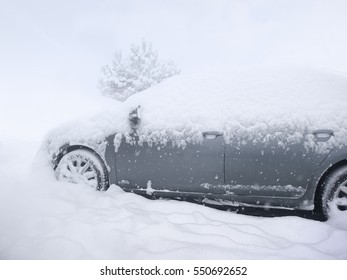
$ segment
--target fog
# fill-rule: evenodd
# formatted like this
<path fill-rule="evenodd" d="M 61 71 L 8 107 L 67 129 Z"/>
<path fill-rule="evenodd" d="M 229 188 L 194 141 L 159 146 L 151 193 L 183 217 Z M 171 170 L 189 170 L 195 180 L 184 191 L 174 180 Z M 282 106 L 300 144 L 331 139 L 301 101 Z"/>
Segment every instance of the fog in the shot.
<path fill-rule="evenodd" d="M 346 78 L 325 76 L 312 71 L 310 76 L 295 70 L 295 79 L 280 79 L 290 77 L 289 72 L 280 72 L 277 64 L 292 64 L 317 68 L 326 68 L 347 74 L 347 0 L 98 0 L 0 0 L 0 259 L 250 259 L 347 259 L 347 218 L 344 212 L 325 223 L 294 217 L 264 219 L 215 210 L 190 203 L 161 200 L 154 201 L 124 192 L 115 185 L 102 195 L 83 185 L 57 181 L 50 167 L 37 156 L 48 131 L 63 123 L 82 117 L 80 131 L 78 125 L 66 126 L 67 130 L 56 130 L 46 142 L 57 149 L 67 138 L 71 142 L 94 143 L 123 124 L 123 131 L 129 131 L 128 114 L 140 104 L 148 108 L 142 123 L 145 133 L 160 129 L 162 133 L 147 135 L 168 144 L 169 135 L 181 135 L 192 143 L 193 139 L 201 140 L 201 131 L 222 131 L 224 125 L 216 126 L 231 120 L 229 130 L 236 129 L 242 137 L 247 134 L 262 143 L 271 137 L 272 128 L 285 128 L 291 133 L 298 128 L 303 128 L 287 138 L 294 145 L 294 139 L 301 141 L 307 126 L 334 129 L 334 139 L 346 141 Z M 97 88 L 102 66 L 111 62 L 112 55 L 117 49 L 126 54 L 130 44 L 139 43 L 143 39 L 150 41 L 163 59 L 173 60 L 182 70 L 182 74 L 151 90 L 137 95 L 123 107 L 115 100 L 102 96 Z M 273 72 L 253 70 L 242 76 L 239 66 L 276 64 Z M 199 74 L 197 80 L 183 74 L 196 68 L 207 68 L 206 76 Z M 111 107 L 115 114 L 105 114 L 103 118 L 83 118 Z M 238 71 L 223 76 L 216 68 L 230 66 Z M 190 103 L 185 99 L 188 88 L 192 97 Z M 311 92 L 311 98 L 302 98 L 301 93 Z M 227 83 L 220 82 L 219 77 L 227 77 Z M 281 140 L 278 144 L 282 148 L 287 142 Z M 187 133 L 189 125 L 195 136 Z M 217 89 L 220 97 L 210 93 Z M 252 75 L 253 83 L 248 80 L 247 75 Z M 318 122 L 310 122 L 310 116 Z M 264 77 L 270 78 L 267 84 Z"/>
<path fill-rule="evenodd" d="M 137 0 L 124 1 L 84 1 L 80 0 L 70 1 L 47 1 L 37 0 L 31 1 L 1 0 L 0 18 L 2 71 L 10 69 L 10 74 L 32 71 L 28 80 L 42 80 L 41 75 L 47 74 L 47 70 L 56 74 L 63 80 L 67 79 L 66 74 L 71 75 L 70 79 L 86 83 L 81 76 L 85 75 L 97 81 L 100 71 L 100 67 L 111 60 L 112 53 L 116 50 L 126 50 L 130 43 L 138 42 L 143 38 L 152 41 L 163 57 L 173 59 L 182 67 L 208 63 L 216 64 L 221 62 L 231 64 L 282 62 L 319 64 L 327 67 L 346 68 L 347 56 L 345 51 L 347 46 L 347 2 L 343 0 L 322 1 L 304 0 L 278 1 L 274 0 L 250 1 L 211 0 L 207 1 L 195 0 L 164 1 L 160 0 L 141 1 Z"/>
<path fill-rule="evenodd" d="M 117 50 L 126 51 L 130 44 L 140 42 L 143 38 L 152 42 L 162 58 L 174 60 L 182 70 L 197 67 L 207 67 L 214 68 L 223 65 L 240 65 L 281 63 L 300 64 L 347 72 L 347 1 L 343 0 L 318 1 L 314 0 L 247 0 L 213 0 L 208 1 L 196 0 L 150 0 L 146 1 L 134 0 L 73 1 L 13 0 L 0 0 L 0 32 L 1 36 L 0 53 L 0 91 L 1 101 L 0 110 L 16 110 L 17 102 L 23 102 L 26 106 L 20 110 L 27 113 L 28 107 L 38 106 L 42 100 L 54 101 L 60 107 L 74 99 L 86 96 L 96 98 L 100 95 L 97 84 L 101 76 L 100 68 L 111 61 L 113 53 Z M 52 110 L 43 105 L 43 113 L 49 114 Z"/>

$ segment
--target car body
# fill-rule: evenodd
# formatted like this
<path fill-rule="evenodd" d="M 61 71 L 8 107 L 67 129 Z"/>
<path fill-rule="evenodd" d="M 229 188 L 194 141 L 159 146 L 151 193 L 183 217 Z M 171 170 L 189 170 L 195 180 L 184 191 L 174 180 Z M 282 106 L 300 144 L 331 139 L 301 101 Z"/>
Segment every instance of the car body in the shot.
<path fill-rule="evenodd" d="M 146 196 L 182 199 L 187 198 L 209 204 L 258 207 L 270 209 L 274 208 L 297 209 L 310 211 L 315 209 L 328 218 L 329 201 L 338 201 L 335 206 L 340 210 L 347 210 L 347 149 L 346 128 L 334 124 L 330 127 L 321 119 L 316 123 L 312 120 L 319 115 L 313 110 L 312 116 L 298 118 L 298 124 L 295 120 L 285 121 L 290 112 L 296 113 L 297 107 L 292 105 L 291 111 L 279 108 L 277 117 L 284 115 L 283 122 L 261 111 L 258 116 L 254 113 L 254 120 L 265 118 L 266 122 L 249 122 L 248 126 L 228 122 L 228 125 L 212 127 L 208 115 L 205 120 L 201 111 L 195 120 L 203 119 L 197 130 L 194 122 L 191 126 L 194 133 L 187 129 L 190 124 L 180 125 L 185 121 L 176 114 L 165 122 L 165 129 L 150 127 L 146 114 L 154 114 L 153 121 L 158 119 L 154 111 L 158 103 L 150 110 L 146 100 L 152 96 L 143 94 L 142 98 L 133 98 L 128 107 L 116 116 L 122 115 L 122 129 L 105 130 L 101 137 L 92 140 L 83 136 L 70 140 L 68 136 L 51 146 L 62 130 L 50 136 L 46 142 L 46 148 L 49 152 L 51 163 L 59 178 L 75 182 L 80 182 L 87 167 L 90 177 L 83 181 L 100 190 L 106 190 L 111 183 L 120 186 L 123 190 Z M 160 120 L 165 119 L 170 112 L 171 104 L 162 101 L 161 115 Z M 347 88 L 344 78 L 339 77 L 337 88 L 339 99 Z M 337 110 L 345 100 L 337 101 L 333 98 L 334 104 L 330 108 Z M 271 87 L 279 81 L 271 76 L 270 83 L 265 83 L 264 88 Z M 328 75 L 326 87 L 333 87 L 331 76 Z M 321 88 L 321 73 L 317 77 L 319 81 L 317 88 Z M 79 155 L 79 151 L 88 151 L 88 156 Z M 251 93 L 255 87 L 248 90 L 247 79 L 244 87 Z M 294 77 L 304 74 L 295 70 Z M 72 152 L 76 153 L 72 159 L 67 157 Z M 176 130 L 169 131 L 171 122 Z M 285 80 L 289 85 L 297 80 Z M 217 116 L 219 110 L 215 110 L 212 116 Z M 160 92 L 164 89 L 159 87 L 155 92 Z M 210 102 L 204 102 L 207 109 Z M 291 75 L 281 71 L 281 75 Z M 231 98 L 228 94 L 223 96 L 227 98 Z M 195 105 L 193 101 L 192 112 Z M 308 84 L 312 83 L 311 77 Z M 187 108 L 180 112 L 186 112 Z"/>

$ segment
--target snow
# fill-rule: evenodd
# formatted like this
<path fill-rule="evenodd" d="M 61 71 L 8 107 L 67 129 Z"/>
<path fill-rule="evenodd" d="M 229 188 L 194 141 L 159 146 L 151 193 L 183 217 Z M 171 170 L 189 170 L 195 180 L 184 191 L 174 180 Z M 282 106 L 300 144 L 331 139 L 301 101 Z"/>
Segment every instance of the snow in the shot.
<path fill-rule="evenodd" d="M 147 183 L 146 194 L 148 195 L 152 195 L 154 191 L 154 189 L 152 187 L 152 182 L 149 180 Z"/>
<path fill-rule="evenodd" d="M 283 138 L 281 145 L 285 146 L 300 140 L 306 127 L 313 129 L 334 129 L 337 141 L 327 145 L 337 145 L 346 138 L 346 75 L 323 70 L 270 68 L 265 71 L 226 70 L 222 73 L 218 70 L 222 64 L 239 66 L 280 62 L 327 67 L 347 73 L 346 1 L 285 1 L 233 1 L 227 0 L 209 1 L 109 1 L 103 5 L 81 1 L 19 1 L 2 1 L 0 12 L 1 49 L 0 82 L 0 259 L 347 259 L 347 214 L 336 212 L 328 222 L 320 222 L 293 216 L 270 218 L 241 215 L 181 201 L 149 200 L 137 195 L 123 192 L 119 187 L 113 186 L 106 192 L 96 192 L 83 185 L 56 181 L 52 171 L 42 158 L 37 159 L 37 151 L 41 149 L 43 138 L 45 147 L 51 155 L 63 143 L 84 141 L 102 154 L 104 136 L 118 131 L 114 141 L 117 147 L 123 134 L 130 133 L 126 116 L 140 104 L 142 112 L 141 139 L 165 142 L 170 137 L 183 147 L 182 136 L 193 142 L 201 141 L 200 133 L 208 129 L 238 132 L 234 134 L 225 133 L 225 139 L 237 143 L 247 142 L 247 134 L 252 139 L 270 139 L 269 129 Z M 119 48 L 124 51 L 131 43 L 137 42 L 144 37 L 152 41 L 163 57 L 172 59 L 183 69 L 180 75 L 130 98 L 123 104 L 99 96 L 96 88 L 101 66 L 109 63 L 113 52 Z M 186 71 L 191 67 L 198 67 L 210 65 L 208 70 Z M 228 103 L 218 98 L 230 94 Z M 50 129 L 67 122 L 60 127 L 45 135 Z M 306 139 L 308 149 L 312 148 L 310 139 Z M 287 129 L 279 130 L 284 123 Z"/>
<path fill-rule="evenodd" d="M 211 69 L 201 73 L 183 74 L 129 99 L 128 103 L 134 106 L 141 104 L 143 118 L 140 133 L 144 141 L 163 142 L 167 138 L 180 140 L 182 136 L 194 142 L 200 140 L 199 135 L 205 131 L 222 131 L 227 142 L 242 143 L 242 140 L 251 141 L 269 141 L 274 134 L 286 144 L 300 141 L 307 128 L 311 131 L 321 128 L 332 128 L 336 133 L 336 141 L 345 141 L 347 130 L 346 105 L 347 77 L 323 71 L 297 68 L 282 68 L 278 66 L 272 68 L 222 69 Z"/>
<path fill-rule="evenodd" d="M 33 214 L 22 206 L 16 210 L 18 217 L 28 216 L 21 232 L 26 232 L 26 236 L 13 241 L 12 236 L 16 236 L 9 225 L 4 255 L 10 258 L 74 258 L 163 259 L 240 259 L 347 259 L 347 213 L 336 213 L 330 221 L 325 223 L 296 217 L 264 218 L 239 215 L 185 202 L 146 199 L 133 194 L 125 193 L 115 185 L 105 193 L 96 193 L 82 185 L 73 185 L 55 181 L 49 170 L 42 170 L 45 176 L 37 174 L 26 180 L 31 185 L 30 192 L 26 189 L 23 193 L 31 197 L 37 208 Z M 325 70 L 277 67 L 229 69 L 183 73 L 141 93 L 132 96 L 125 103 L 114 103 L 113 111 L 107 111 L 95 116 L 70 123 L 53 130 L 47 136 L 43 146 L 50 156 L 64 143 L 83 143 L 97 150 L 102 156 L 105 137 L 115 133 L 114 141 L 116 149 L 124 135 L 131 142 L 128 114 L 140 105 L 141 123 L 139 127 L 140 140 L 165 145 L 169 140 L 183 148 L 187 142 L 198 143 L 202 140 L 201 136 L 203 131 L 223 131 L 225 141 L 238 145 L 252 141 L 272 141 L 274 136 L 281 140 L 278 144 L 285 148 L 304 139 L 307 149 L 313 148 L 312 139 L 304 134 L 319 129 L 334 129 L 334 137 L 327 142 L 318 143 L 317 153 L 329 147 L 344 144 L 347 138 L 347 118 L 346 105 L 347 79 L 345 75 Z M 291 186 L 275 186 L 273 191 L 292 190 Z M 54 206 L 54 210 L 45 210 L 46 200 Z M 150 195 L 153 190 L 148 180 L 146 192 Z M 241 186 L 225 186 L 230 191 Z M 233 205 L 221 200 L 220 205 Z M 260 186 L 249 186 L 255 190 Z"/>
<path fill-rule="evenodd" d="M 39 141 L 20 140 L 0 140 L 0 184 L 1 188 L 0 203 L 0 259 L 347 259 L 347 216 L 338 212 L 327 223 L 292 216 L 272 218 L 248 216 L 219 210 L 187 202 L 164 200 L 150 200 L 134 194 L 123 192 L 119 187 L 112 185 L 107 192 L 97 192 L 84 185 L 56 181 L 52 172 L 44 162 L 37 162 L 33 165 L 32 161 L 40 144 Z"/>
<path fill-rule="evenodd" d="M 347 76 L 326 70 L 283 66 L 276 65 L 271 67 L 254 67 L 231 69 L 225 68 L 194 71 L 181 74 L 133 96 L 122 104 L 117 104 L 112 112 L 105 112 L 92 118 L 60 127 L 49 134 L 44 147 L 50 156 L 58 151 L 59 147 L 67 143 L 82 143 L 97 150 L 107 136 L 117 133 L 114 142 L 117 150 L 123 135 L 131 142 L 128 115 L 140 105 L 141 121 L 138 131 L 140 142 L 157 143 L 165 145 L 170 141 L 175 145 L 184 148 L 187 143 L 201 143 L 202 133 L 208 131 L 221 131 L 226 143 L 231 143 L 236 147 L 250 142 L 257 143 L 261 142 L 266 143 L 276 140 L 279 146 L 286 148 L 303 140 L 307 150 L 313 149 L 318 153 L 324 153 L 332 147 L 337 147 L 346 143 L 347 135 L 347 97 Z M 312 133 L 317 130 L 330 128 L 334 133 L 334 137 L 325 142 L 316 142 Z"/>

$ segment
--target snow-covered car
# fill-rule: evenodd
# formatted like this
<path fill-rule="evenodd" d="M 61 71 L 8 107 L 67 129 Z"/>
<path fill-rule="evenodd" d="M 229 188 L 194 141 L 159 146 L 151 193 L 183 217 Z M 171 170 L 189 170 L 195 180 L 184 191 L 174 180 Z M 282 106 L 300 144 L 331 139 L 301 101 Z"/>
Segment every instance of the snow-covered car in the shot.
<path fill-rule="evenodd" d="M 331 212 L 347 210 L 347 76 L 316 69 L 277 68 L 260 68 L 200 72 L 196 74 L 181 74 L 131 97 L 123 103 L 116 104 L 113 112 L 104 112 L 89 119 L 65 125 L 50 132 L 43 145 L 58 179 L 74 182 L 82 182 L 104 192 L 112 184 L 116 184 L 126 191 L 148 196 L 170 198 L 188 198 L 210 204 L 224 204 L 234 206 L 312 210 L 322 213 L 327 219 Z"/>

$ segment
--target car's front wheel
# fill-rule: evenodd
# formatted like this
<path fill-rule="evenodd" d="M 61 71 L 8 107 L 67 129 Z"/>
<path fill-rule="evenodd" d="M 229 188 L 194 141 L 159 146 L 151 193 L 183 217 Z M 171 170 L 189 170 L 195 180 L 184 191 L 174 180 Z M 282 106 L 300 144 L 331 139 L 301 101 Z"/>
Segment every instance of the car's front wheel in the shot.
<path fill-rule="evenodd" d="M 333 212 L 347 211 L 347 166 L 343 166 L 331 173 L 328 177 L 323 183 L 323 189 L 321 197 L 321 208 L 323 214 L 326 219 L 330 217 Z"/>
<path fill-rule="evenodd" d="M 94 189 L 103 191 L 108 189 L 108 176 L 107 171 L 104 164 L 99 156 L 90 151 L 83 149 L 78 149 L 70 152 L 64 155 L 61 159 L 55 171 L 57 179 L 62 181 L 66 181 L 74 183 L 82 183 L 94 188 Z"/>

